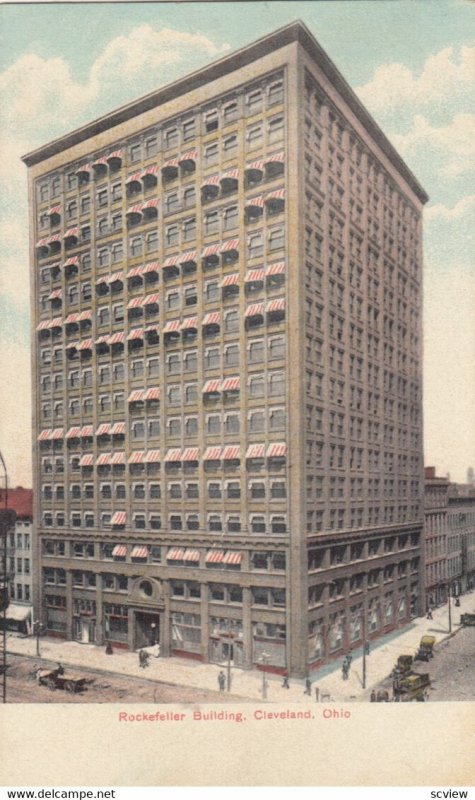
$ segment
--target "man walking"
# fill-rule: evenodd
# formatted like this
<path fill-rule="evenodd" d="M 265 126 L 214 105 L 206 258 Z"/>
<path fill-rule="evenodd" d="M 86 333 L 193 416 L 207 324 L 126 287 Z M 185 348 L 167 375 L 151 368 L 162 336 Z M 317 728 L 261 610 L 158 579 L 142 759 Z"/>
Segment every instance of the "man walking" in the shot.
<path fill-rule="evenodd" d="M 221 670 L 218 676 L 218 681 L 219 691 L 223 692 L 225 688 L 226 680 L 225 673 Z"/>

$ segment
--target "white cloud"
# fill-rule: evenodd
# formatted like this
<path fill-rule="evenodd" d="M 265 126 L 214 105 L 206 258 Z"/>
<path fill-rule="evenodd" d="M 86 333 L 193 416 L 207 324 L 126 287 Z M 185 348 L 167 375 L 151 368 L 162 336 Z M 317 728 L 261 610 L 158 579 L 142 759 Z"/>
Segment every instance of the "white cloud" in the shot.
<path fill-rule="evenodd" d="M 2 454 L 6 462 L 9 474 L 9 480 L 11 485 L 31 486 L 31 365 L 29 348 L 11 344 L 5 341 L 0 349 L 0 372 L 5 389 L 0 394 L 0 438 L 2 449 Z"/>
<path fill-rule="evenodd" d="M 382 65 L 376 68 L 372 80 L 366 84 L 356 88 L 356 92 L 364 103 L 375 112 L 393 111 L 403 107 L 412 107 L 439 106 L 446 103 L 468 99 L 473 89 L 475 61 L 475 48 L 462 46 L 457 54 L 452 47 L 446 48 L 428 58 L 419 74 L 400 63 Z"/>
<path fill-rule="evenodd" d="M 424 218 L 426 221 L 441 220 L 457 220 L 463 217 L 467 214 L 473 214 L 475 211 L 475 194 L 463 197 L 451 208 L 448 207 L 442 204 L 438 204 L 428 207 L 424 213 Z"/>

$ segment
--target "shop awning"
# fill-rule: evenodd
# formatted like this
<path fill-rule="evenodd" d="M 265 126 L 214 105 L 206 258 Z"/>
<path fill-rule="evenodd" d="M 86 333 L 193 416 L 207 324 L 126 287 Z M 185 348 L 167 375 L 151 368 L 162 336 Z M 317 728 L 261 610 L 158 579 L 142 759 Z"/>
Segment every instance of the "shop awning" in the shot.
<path fill-rule="evenodd" d="M 266 268 L 265 273 L 267 277 L 280 274 L 284 274 L 286 270 L 285 266 L 285 262 L 281 261 L 270 265 Z"/>
<path fill-rule="evenodd" d="M 278 162 L 280 163 L 284 161 L 284 154 L 282 151 L 273 154 L 265 158 L 265 164 L 273 163 Z"/>
<path fill-rule="evenodd" d="M 187 151 L 180 156 L 179 155 L 178 162 L 180 164 L 186 161 L 196 161 L 196 160 L 198 156 L 198 150 L 195 148 Z"/>
<path fill-rule="evenodd" d="M 182 462 L 193 462 L 198 461 L 199 457 L 199 448 L 190 447 L 185 449 L 182 454 Z"/>
<path fill-rule="evenodd" d="M 242 561 L 242 553 L 234 551 L 227 551 L 223 558 L 222 564 L 231 565 L 240 565 Z"/>
<path fill-rule="evenodd" d="M 239 273 L 234 273 L 224 277 L 220 285 L 221 288 L 224 288 L 228 286 L 237 285 L 239 284 Z"/>
<path fill-rule="evenodd" d="M 81 428 L 81 438 L 92 437 L 93 435 L 93 426 L 91 425 L 86 425 Z"/>
<path fill-rule="evenodd" d="M 250 459 L 259 458 L 263 458 L 265 454 L 265 444 L 251 444 L 248 448 L 246 454 L 246 458 Z"/>
<path fill-rule="evenodd" d="M 271 192 L 266 195 L 266 202 L 272 200 L 281 200 L 285 199 L 285 189 L 283 188 Z"/>
<path fill-rule="evenodd" d="M 125 465 L 126 463 L 126 456 L 124 452 L 117 452 L 112 454 L 111 460 L 111 464 L 115 466 L 116 465 Z"/>
<path fill-rule="evenodd" d="M 180 328 L 181 322 L 180 320 L 171 320 L 166 323 L 163 329 L 163 333 L 179 332 Z"/>
<path fill-rule="evenodd" d="M 144 398 L 146 401 L 155 400 L 159 400 L 160 398 L 160 388 L 158 387 L 152 387 L 144 391 L 146 392 L 145 393 Z"/>
<path fill-rule="evenodd" d="M 175 560 L 180 561 L 184 559 L 185 550 L 184 548 L 174 547 L 169 550 L 166 556 L 167 560 Z"/>
<path fill-rule="evenodd" d="M 220 245 L 218 244 L 213 244 L 215 245 L 210 245 L 206 247 L 203 249 L 201 254 L 202 258 L 207 258 L 213 256 L 217 256 L 219 253 L 220 249 Z"/>
<path fill-rule="evenodd" d="M 93 454 L 84 454 L 81 458 L 79 463 L 81 467 L 88 466 L 86 467 L 93 466 L 94 461 L 94 457 Z"/>
<path fill-rule="evenodd" d="M 113 525 L 125 525 L 127 516 L 125 511 L 117 511 L 119 512 L 115 512 L 112 518 L 111 523 Z"/>
<path fill-rule="evenodd" d="M 127 553 L 127 546 L 124 544 L 118 544 L 113 548 L 112 555 L 114 557 L 126 557 Z"/>
<path fill-rule="evenodd" d="M 222 253 L 233 251 L 237 251 L 239 248 L 239 240 L 240 239 L 236 238 L 235 239 L 231 239 L 227 241 L 221 246 L 220 251 Z"/>
<path fill-rule="evenodd" d="M 107 466 L 111 464 L 112 457 L 112 453 L 103 453 L 99 455 L 99 456 L 96 460 L 96 466 Z"/>
<path fill-rule="evenodd" d="M 111 435 L 124 435 L 126 431 L 126 426 L 125 422 L 117 422 L 112 425 L 112 426 L 110 431 Z"/>
<path fill-rule="evenodd" d="M 245 283 L 257 282 L 261 282 L 265 279 L 265 274 L 264 269 L 256 269 L 248 272 L 245 277 Z"/>
<path fill-rule="evenodd" d="M 140 402 L 144 401 L 145 395 L 145 390 L 139 389 L 135 390 L 133 390 L 130 394 L 128 398 L 128 402 Z"/>
<path fill-rule="evenodd" d="M 139 340 L 143 339 L 144 337 L 144 330 L 143 328 L 139 328 L 131 331 L 127 337 L 128 341 Z"/>
<path fill-rule="evenodd" d="M 267 450 L 267 458 L 281 457 L 285 456 L 287 452 L 287 447 L 286 443 L 272 443 Z"/>
<path fill-rule="evenodd" d="M 181 448 L 170 448 L 167 452 L 165 458 L 165 462 L 172 463 L 176 463 L 181 461 Z"/>
<path fill-rule="evenodd" d="M 131 558 L 141 558 L 145 559 L 148 558 L 149 550 L 148 546 L 142 545 L 135 545 L 131 552 Z"/>
<path fill-rule="evenodd" d="M 107 435 L 111 434 L 111 427 L 112 427 L 110 423 L 102 423 L 97 427 L 96 432 L 96 436 Z"/>
<path fill-rule="evenodd" d="M 271 313 L 285 310 L 285 298 L 279 298 L 268 302 L 266 308 L 266 313 Z"/>
<path fill-rule="evenodd" d="M 129 464 L 139 464 L 144 462 L 144 458 L 145 452 L 143 451 L 137 451 L 130 454 L 128 461 Z"/>
<path fill-rule="evenodd" d="M 220 179 L 221 180 L 238 180 L 239 176 L 239 169 L 235 168 L 232 168 L 227 170 L 221 174 Z"/>
<path fill-rule="evenodd" d="M 222 447 L 208 447 L 203 457 L 203 461 L 210 461 L 221 460 L 222 454 Z"/>
<path fill-rule="evenodd" d="M 207 381 L 203 387 L 203 393 L 215 393 L 220 391 L 221 379 L 212 379 Z"/>
<path fill-rule="evenodd" d="M 221 391 L 238 391 L 240 388 L 240 376 L 235 376 L 224 379 L 221 386 Z"/>
<path fill-rule="evenodd" d="M 22 605 L 15 603 L 10 602 L 10 603 L 6 610 L 6 618 L 11 621 L 22 622 L 28 619 L 31 615 L 32 610 L 32 606 L 28 605 Z"/>
<path fill-rule="evenodd" d="M 220 325 L 221 321 L 221 312 L 217 311 L 207 313 L 203 319 L 202 324 L 203 326 L 214 325 Z"/>
<path fill-rule="evenodd" d="M 263 316 L 264 312 L 264 303 L 256 303 L 258 304 L 253 304 L 247 307 L 245 313 L 245 317 L 247 318 L 255 316 Z"/>
<path fill-rule="evenodd" d="M 206 556 L 206 563 L 222 563 L 224 556 L 224 551 L 218 550 L 209 550 Z"/>
<path fill-rule="evenodd" d="M 223 460 L 240 460 L 240 445 L 230 445 L 225 447 L 224 447 L 222 456 Z"/>
<path fill-rule="evenodd" d="M 187 549 L 184 554 L 184 556 L 183 560 L 191 562 L 198 563 L 200 558 L 200 554 L 199 550 L 193 549 Z"/>
<path fill-rule="evenodd" d="M 182 264 L 191 263 L 195 263 L 197 258 L 197 251 L 195 250 L 190 250 L 180 256 L 179 257 L 179 263 Z"/>
<path fill-rule="evenodd" d="M 195 315 L 194 317 L 190 317 L 186 318 L 181 322 L 180 329 L 181 331 L 188 330 L 197 329 L 198 323 L 198 319 Z"/>
<path fill-rule="evenodd" d="M 159 448 L 154 450 L 149 450 L 145 455 L 145 462 L 148 463 L 160 463 L 160 452 Z"/>

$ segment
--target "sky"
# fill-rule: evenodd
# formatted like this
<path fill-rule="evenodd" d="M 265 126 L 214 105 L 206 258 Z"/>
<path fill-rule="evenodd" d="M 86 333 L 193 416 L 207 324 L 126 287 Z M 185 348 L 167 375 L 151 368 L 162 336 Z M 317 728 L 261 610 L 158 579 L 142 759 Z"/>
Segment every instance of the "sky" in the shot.
<path fill-rule="evenodd" d="M 452 480 L 465 481 L 467 466 L 475 466 L 475 108 L 475 6 L 468 0 L 337 0 L 294 2 L 102 3 L 0 4 L 0 347 L 0 449 L 7 464 L 10 485 L 31 485 L 31 410 L 28 233 L 26 168 L 19 159 L 23 154 L 111 110 L 215 60 L 296 19 L 303 20 L 430 195 L 424 216 L 424 369 L 425 465 L 436 465 L 440 475 L 450 473 Z"/>

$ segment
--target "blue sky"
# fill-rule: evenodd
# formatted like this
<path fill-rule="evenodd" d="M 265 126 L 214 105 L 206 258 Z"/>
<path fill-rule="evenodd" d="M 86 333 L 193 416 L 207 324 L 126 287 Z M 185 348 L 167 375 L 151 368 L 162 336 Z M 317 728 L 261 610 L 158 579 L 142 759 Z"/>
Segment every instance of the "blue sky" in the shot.
<path fill-rule="evenodd" d="M 475 155 L 473 4 L 460 0 L 390 0 L 315 2 L 189 3 L 93 3 L 0 5 L 0 132 L 3 157 L 0 166 L 0 230 L 4 244 L 0 277 L 0 369 L 11 390 L 3 393 L 0 409 L 0 446 L 16 482 L 29 483 L 29 339 L 26 177 L 20 155 L 130 100 L 214 60 L 297 18 L 304 21 L 400 152 L 430 195 L 425 224 L 425 460 L 461 481 L 467 466 L 475 463 L 475 283 L 473 262 L 475 219 L 474 171 Z"/>

